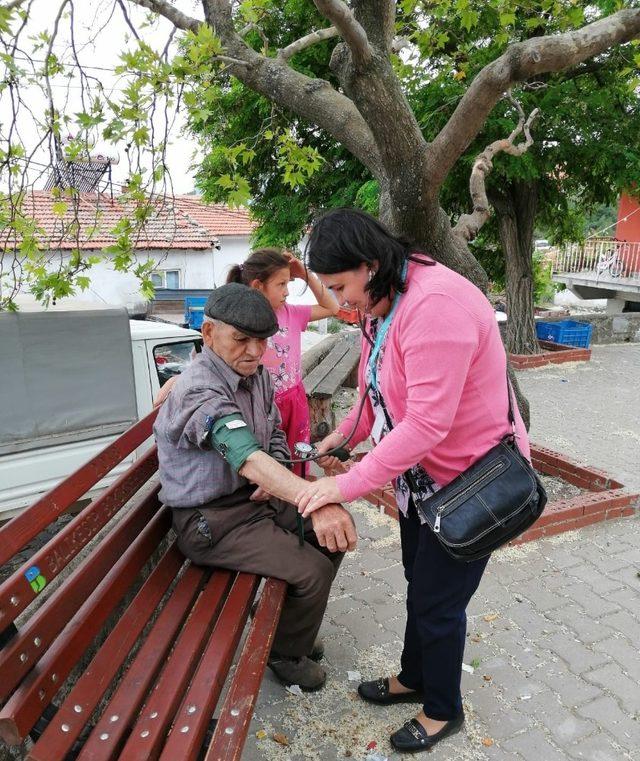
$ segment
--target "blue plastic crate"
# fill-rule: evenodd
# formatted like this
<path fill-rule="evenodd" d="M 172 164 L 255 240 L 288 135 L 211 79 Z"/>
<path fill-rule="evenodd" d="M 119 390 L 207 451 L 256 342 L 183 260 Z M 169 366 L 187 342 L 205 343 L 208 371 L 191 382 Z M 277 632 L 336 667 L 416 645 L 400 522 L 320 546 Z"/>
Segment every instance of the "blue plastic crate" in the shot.
<path fill-rule="evenodd" d="M 185 297 L 184 302 L 185 309 L 184 316 L 184 323 L 193 329 L 201 330 L 204 313 L 203 311 L 207 298 L 208 297 Z"/>
<path fill-rule="evenodd" d="M 562 320 L 564 321 L 550 322 L 540 321 L 536 323 L 536 333 L 538 338 L 542 340 L 552 341 L 561 344 L 585 348 L 589 348 L 593 329 L 591 324 L 585 322 L 569 320 Z"/>

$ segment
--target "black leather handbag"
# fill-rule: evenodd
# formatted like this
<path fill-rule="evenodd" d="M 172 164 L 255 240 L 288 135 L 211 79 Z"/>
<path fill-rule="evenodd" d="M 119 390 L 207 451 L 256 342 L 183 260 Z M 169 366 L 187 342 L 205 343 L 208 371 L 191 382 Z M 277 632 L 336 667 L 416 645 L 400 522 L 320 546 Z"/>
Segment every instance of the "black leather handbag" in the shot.
<path fill-rule="evenodd" d="M 531 466 L 520 452 L 514 439 L 508 435 L 472 466 L 445 487 L 416 507 L 420 510 L 444 549 L 455 559 L 468 562 L 484 557 L 523 532 L 533 524 L 541 514 L 547 502 L 545 489 Z"/>
<path fill-rule="evenodd" d="M 534 469 L 518 449 L 509 378 L 507 378 L 509 405 L 508 413 L 512 431 L 482 457 L 447 485 L 426 499 L 418 500 L 410 472 L 405 474 L 417 511 L 421 513 L 447 553 L 457 560 L 469 562 L 486 556 L 529 528 L 541 516 L 547 501 L 546 492 Z"/>

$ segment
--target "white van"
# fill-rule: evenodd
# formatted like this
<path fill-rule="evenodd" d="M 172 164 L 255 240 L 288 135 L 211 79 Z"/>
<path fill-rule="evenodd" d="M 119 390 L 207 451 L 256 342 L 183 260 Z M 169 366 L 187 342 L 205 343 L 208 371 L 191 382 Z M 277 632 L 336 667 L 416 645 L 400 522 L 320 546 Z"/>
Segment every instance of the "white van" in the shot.
<path fill-rule="evenodd" d="M 0 522 L 12 517 L 91 458 L 136 421 L 151 412 L 154 396 L 165 381 L 182 370 L 194 352 L 199 352 L 203 343 L 200 333 L 167 323 L 130 320 L 124 308 L 91 306 L 57 307 L 49 311 L 33 305 L 16 313 L 0 312 Z M 136 452 L 85 495 L 88 499 L 111 482 L 134 460 Z"/>

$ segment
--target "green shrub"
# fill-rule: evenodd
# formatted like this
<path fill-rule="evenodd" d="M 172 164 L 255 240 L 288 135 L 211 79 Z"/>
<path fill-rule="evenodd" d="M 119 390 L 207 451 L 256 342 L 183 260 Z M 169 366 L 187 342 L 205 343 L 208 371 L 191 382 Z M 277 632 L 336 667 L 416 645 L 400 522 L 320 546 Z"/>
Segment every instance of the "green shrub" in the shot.
<path fill-rule="evenodd" d="M 555 294 L 558 290 L 557 284 L 552 281 L 552 266 L 551 262 L 547 260 L 543 254 L 539 252 L 534 252 L 533 257 L 533 264 L 532 268 L 533 274 L 534 304 L 538 304 L 552 301 Z"/>

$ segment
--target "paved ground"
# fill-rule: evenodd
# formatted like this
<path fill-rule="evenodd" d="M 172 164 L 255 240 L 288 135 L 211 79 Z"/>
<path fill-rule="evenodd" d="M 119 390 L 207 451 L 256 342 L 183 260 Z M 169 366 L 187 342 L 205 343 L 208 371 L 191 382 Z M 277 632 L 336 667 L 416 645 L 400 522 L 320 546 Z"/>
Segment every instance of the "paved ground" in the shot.
<path fill-rule="evenodd" d="M 590 761 L 640 760 L 640 663 L 637 640 L 640 630 L 640 520 L 625 518 L 500 552 L 493 558 L 470 608 L 465 661 L 476 669 L 463 677 L 467 722 L 464 732 L 439 746 L 434 752 L 438 759 L 462 761 L 559 761 L 563 758 Z M 396 523 L 360 502 L 354 508 L 361 539 L 359 550 L 346 559 L 329 605 L 323 630 L 330 681 L 321 693 L 300 697 L 286 692 L 267 672 L 244 755 L 245 761 L 368 758 L 366 747 L 373 740 L 383 758 L 398 759 L 400 755 L 392 754 L 387 735 L 413 714 L 411 705 L 377 709 L 358 700 L 348 671 L 359 671 L 365 679 L 396 671 L 403 628 L 403 580 Z M 290 747 L 281 747 L 270 736 L 281 732 L 290 740 Z M 255 736 L 261 729 L 268 734 L 263 740 Z"/>
<path fill-rule="evenodd" d="M 539 369 L 522 371 L 518 375 L 523 390 L 531 405 L 531 437 L 535 442 L 571 455 L 578 460 L 605 469 L 629 486 L 640 489 L 640 344 L 592 346 L 592 361 L 547 366 Z"/>
<path fill-rule="evenodd" d="M 438 746 L 433 756 L 444 761 L 561 761 L 640 761 L 640 659 L 637 652 L 640 633 L 640 519 L 625 519 L 604 523 L 495 554 L 470 609 L 465 661 L 476 669 L 462 676 L 467 720 L 464 732 Z M 401 758 L 391 752 L 388 735 L 412 715 L 412 706 L 381 708 L 366 705 L 357 698 L 353 671 L 368 679 L 397 671 L 404 622 L 403 601 L 405 585 L 401 567 L 397 524 L 362 501 L 352 505 L 361 538 L 359 548 L 345 560 L 331 598 L 323 627 L 329 680 L 322 692 L 301 697 L 286 692 L 267 672 L 243 757 L 244 761 L 282 761 Z M 568 453 L 587 463 L 606 468 L 630 485 L 640 486 L 638 377 L 640 368 L 640 345 L 595 347 L 592 363 L 521 372 L 524 389 L 533 404 L 533 440 Z M 284 734 L 291 745 L 283 746 L 271 739 L 274 733 Z M 377 743 L 374 751 L 366 751 L 371 742 Z"/>

